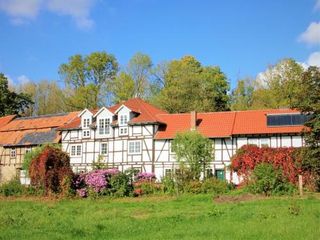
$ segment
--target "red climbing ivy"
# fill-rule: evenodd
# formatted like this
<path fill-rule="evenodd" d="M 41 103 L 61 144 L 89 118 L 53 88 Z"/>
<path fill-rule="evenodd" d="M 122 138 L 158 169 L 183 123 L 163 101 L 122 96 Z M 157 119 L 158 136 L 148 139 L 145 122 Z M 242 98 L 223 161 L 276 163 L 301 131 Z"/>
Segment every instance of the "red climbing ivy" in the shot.
<path fill-rule="evenodd" d="M 272 164 L 275 169 L 281 169 L 282 173 L 286 180 L 294 184 L 296 184 L 298 180 L 298 174 L 302 173 L 301 170 L 301 159 L 299 154 L 300 150 L 299 148 L 276 148 L 264 147 L 260 148 L 254 145 L 245 145 L 239 149 L 232 159 L 231 165 L 231 169 L 236 172 L 238 175 L 243 177 L 244 181 L 247 181 L 249 178 L 256 165 L 263 163 L 267 163 Z M 307 173 L 304 174 L 307 176 Z"/>
<path fill-rule="evenodd" d="M 32 160 L 29 170 L 29 175 L 31 179 L 31 185 L 39 189 L 44 189 L 46 194 L 55 193 L 55 194 L 64 193 L 70 189 L 73 174 L 72 170 L 70 166 L 70 160 L 69 155 L 57 148 L 48 146 L 43 149 L 43 150 L 36 158 Z"/>

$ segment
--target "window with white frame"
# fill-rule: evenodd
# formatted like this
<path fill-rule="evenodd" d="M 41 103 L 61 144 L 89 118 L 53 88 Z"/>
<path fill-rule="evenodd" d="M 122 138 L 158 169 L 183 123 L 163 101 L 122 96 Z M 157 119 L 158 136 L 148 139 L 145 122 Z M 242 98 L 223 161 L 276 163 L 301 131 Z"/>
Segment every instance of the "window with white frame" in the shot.
<path fill-rule="evenodd" d="M 248 141 L 249 146 L 250 145 L 254 145 L 259 146 L 259 139 L 257 138 L 249 138 Z"/>
<path fill-rule="evenodd" d="M 126 125 L 128 121 L 128 116 L 126 115 L 120 115 L 120 123 L 119 121 L 120 125 Z"/>
<path fill-rule="evenodd" d="M 71 145 L 70 150 L 71 148 L 70 153 L 70 155 L 73 156 L 81 156 L 82 152 L 82 148 L 81 145 Z"/>
<path fill-rule="evenodd" d="M 84 134 L 82 134 L 83 138 L 89 138 L 90 136 L 90 130 L 83 130 L 83 132 L 82 133 Z"/>
<path fill-rule="evenodd" d="M 128 128 L 126 127 L 120 127 L 119 130 L 119 135 L 128 135 Z"/>
<path fill-rule="evenodd" d="M 141 153 L 141 142 L 140 140 L 138 141 L 130 141 L 128 147 L 128 153 L 131 154 L 137 154 Z"/>
<path fill-rule="evenodd" d="M 26 154 L 30 152 L 31 152 L 31 148 L 29 147 L 30 148 L 26 148 L 25 152 Z"/>
<path fill-rule="evenodd" d="M 100 154 L 103 155 L 107 155 L 108 151 L 108 144 L 106 143 L 101 143 L 100 148 Z"/>
<path fill-rule="evenodd" d="M 89 128 L 90 123 L 90 119 L 89 118 L 85 118 L 84 120 L 83 118 L 83 128 Z"/>
<path fill-rule="evenodd" d="M 111 133 L 110 132 L 110 119 L 108 118 L 104 119 L 99 119 L 98 126 L 99 130 L 99 134 L 102 135 Z"/>
<path fill-rule="evenodd" d="M 10 156 L 11 158 L 15 158 L 16 156 L 16 149 L 15 148 L 11 148 L 10 152 Z"/>

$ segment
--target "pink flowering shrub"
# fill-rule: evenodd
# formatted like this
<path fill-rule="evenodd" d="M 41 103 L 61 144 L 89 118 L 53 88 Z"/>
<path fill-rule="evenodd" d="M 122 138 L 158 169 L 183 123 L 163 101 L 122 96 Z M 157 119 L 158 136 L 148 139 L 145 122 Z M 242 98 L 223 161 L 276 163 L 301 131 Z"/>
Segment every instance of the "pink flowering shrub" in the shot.
<path fill-rule="evenodd" d="M 137 179 L 138 181 L 141 180 L 147 180 L 151 181 L 156 179 L 155 175 L 156 174 L 152 173 L 142 172 L 144 173 L 140 173 L 137 175 Z"/>

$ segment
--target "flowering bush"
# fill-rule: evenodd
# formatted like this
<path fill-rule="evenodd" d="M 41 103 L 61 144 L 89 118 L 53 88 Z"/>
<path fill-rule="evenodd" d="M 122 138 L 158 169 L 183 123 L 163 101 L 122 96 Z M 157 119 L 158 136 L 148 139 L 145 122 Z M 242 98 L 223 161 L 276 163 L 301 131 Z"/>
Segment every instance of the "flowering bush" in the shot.
<path fill-rule="evenodd" d="M 293 184 L 296 184 L 298 180 L 298 176 L 301 172 L 300 165 L 301 167 L 301 159 L 296 152 L 300 150 L 298 149 L 290 147 L 291 148 L 272 148 L 266 147 L 260 148 L 256 146 L 252 145 L 245 145 L 238 150 L 236 154 L 232 159 L 231 168 L 233 171 L 237 172 L 238 175 L 243 177 L 245 181 L 248 181 L 253 171 L 258 164 L 265 163 L 271 164 L 275 170 L 281 170 L 283 175 L 286 180 Z"/>
<path fill-rule="evenodd" d="M 141 180 L 147 180 L 151 181 L 156 179 L 155 175 L 156 174 L 152 173 L 142 172 L 144 173 L 140 173 L 137 175 L 137 179 L 138 181 Z"/>

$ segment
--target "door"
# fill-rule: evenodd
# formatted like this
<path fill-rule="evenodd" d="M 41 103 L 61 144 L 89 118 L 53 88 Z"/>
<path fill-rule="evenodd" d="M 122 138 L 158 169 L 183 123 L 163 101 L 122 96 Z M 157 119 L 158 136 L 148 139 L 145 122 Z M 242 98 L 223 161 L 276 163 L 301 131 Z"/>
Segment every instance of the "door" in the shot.
<path fill-rule="evenodd" d="M 215 170 L 215 175 L 217 179 L 221 180 L 225 180 L 225 171 L 222 169 L 219 169 Z"/>

